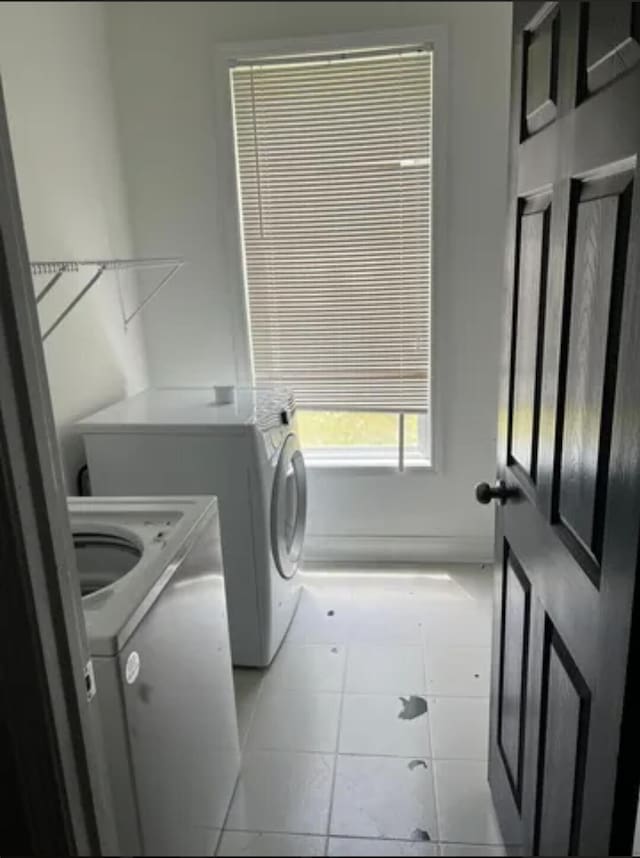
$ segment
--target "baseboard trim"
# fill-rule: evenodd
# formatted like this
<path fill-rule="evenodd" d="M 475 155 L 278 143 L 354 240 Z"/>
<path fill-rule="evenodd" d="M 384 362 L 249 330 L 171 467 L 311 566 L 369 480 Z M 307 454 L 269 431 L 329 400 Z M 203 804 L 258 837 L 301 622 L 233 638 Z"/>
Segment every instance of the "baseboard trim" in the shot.
<path fill-rule="evenodd" d="M 484 563 L 493 562 L 493 543 L 492 538 L 456 536 L 378 536 L 314 535 L 308 534 L 305 539 L 303 561 L 310 564 L 325 563 L 397 563 L 471 562 Z"/>

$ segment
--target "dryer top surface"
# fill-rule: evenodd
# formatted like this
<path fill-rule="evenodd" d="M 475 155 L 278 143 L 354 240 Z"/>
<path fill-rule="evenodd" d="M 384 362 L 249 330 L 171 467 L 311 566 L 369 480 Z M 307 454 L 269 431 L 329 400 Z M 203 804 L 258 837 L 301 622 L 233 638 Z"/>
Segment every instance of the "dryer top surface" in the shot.
<path fill-rule="evenodd" d="M 80 421 L 79 425 L 83 433 L 171 431 L 182 432 L 186 430 L 216 433 L 256 426 L 264 430 L 288 423 L 293 419 L 294 405 L 293 397 L 287 390 L 275 388 L 237 388 L 235 402 L 221 405 L 216 402 L 213 388 L 150 388 L 132 397 L 120 401 Z"/>

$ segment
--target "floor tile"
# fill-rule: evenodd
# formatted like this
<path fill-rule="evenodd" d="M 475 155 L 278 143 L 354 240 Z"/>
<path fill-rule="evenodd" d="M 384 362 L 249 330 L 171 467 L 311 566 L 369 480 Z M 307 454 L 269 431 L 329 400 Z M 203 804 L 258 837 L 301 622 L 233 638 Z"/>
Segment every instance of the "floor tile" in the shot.
<path fill-rule="evenodd" d="M 492 563 L 482 564 L 453 564 L 446 567 L 451 579 L 463 589 L 472 598 L 478 602 L 492 602 L 494 590 L 494 567 Z"/>
<path fill-rule="evenodd" d="M 349 648 L 345 691 L 355 693 L 393 693 L 405 695 L 422 694 L 426 692 L 426 682 L 422 647 L 399 646 L 389 645 L 381 646 L 362 644 L 351 644 Z"/>
<path fill-rule="evenodd" d="M 433 763 L 437 799 L 440 836 L 442 841 L 458 843 L 503 845 L 494 810 L 487 780 L 487 762 L 452 760 L 438 760 Z"/>
<path fill-rule="evenodd" d="M 234 682 L 240 744 L 244 745 L 252 721 L 255 708 L 260 692 L 264 676 L 263 671 L 243 668 L 234 668 Z"/>
<path fill-rule="evenodd" d="M 428 699 L 432 752 L 433 758 L 448 759 L 467 759 L 486 760 L 488 752 L 489 716 L 489 700 L 485 698 L 438 697 Z"/>
<path fill-rule="evenodd" d="M 314 605 L 324 608 L 324 603 L 334 602 L 334 607 L 348 608 L 353 601 L 353 589 L 349 581 L 340 580 L 336 580 L 325 578 L 322 583 L 311 584 L 310 586 L 305 585 L 301 597 L 301 605 L 305 606 L 309 608 Z"/>
<path fill-rule="evenodd" d="M 418 645 L 422 643 L 422 612 L 418 604 L 413 604 L 409 598 L 403 599 L 401 603 L 391 600 L 387 594 L 381 593 L 375 596 L 371 596 L 357 600 L 353 608 L 353 617 L 350 633 L 350 640 L 354 642 L 367 643 L 386 643 L 400 645 Z"/>
<path fill-rule="evenodd" d="M 356 603 L 369 597 L 381 597 L 392 602 L 404 601 L 407 605 L 426 602 L 443 602 L 465 603 L 474 599 L 465 586 L 461 586 L 449 573 L 448 567 L 431 566 L 427 567 L 411 567 L 403 566 L 402 569 L 381 569 L 377 567 L 361 567 L 353 571 L 350 578 L 348 574 L 343 574 L 342 579 L 345 583 L 349 580 L 352 597 Z"/>
<path fill-rule="evenodd" d="M 200 827 L 194 832 L 193 849 L 181 849 L 181 857 L 188 858 L 191 856 L 194 858 L 201 858 L 201 856 L 215 856 L 222 833 L 219 829 Z"/>
<path fill-rule="evenodd" d="M 304 645 L 300 644 L 285 644 L 271 666 L 265 678 L 265 687 L 270 690 L 289 690 L 310 689 L 318 691 L 341 692 L 346 664 L 347 647 L 343 645 L 323 644 Z"/>
<path fill-rule="evenodd" d="M 323 856 L 325 851 L 325 838 L 317 836 L 308 836 L 228 831 L 223 835 L 217 856 L 249 856 L 289 856 Z"/>
<path fill-rule="evenodd" d="M 438 839 L 431 762 L 416 766 L 408 759 L 385 757 L 338 756 L 336 779 L 333 799 L 330 835 L 414 840 L 421 836 L 434 841 Z"/>
<path fill-rule="evenodd" d="M 442 647 L 487 647 L 491 645 L 492 621 L 490 608 L 484 608 L 475 604 L 467 606 L 454 606 L 444 609 L 431 605 L 425 610 L 422 620 L 423 639 L 428 649 Z"/>
<path fill-rule="evenodd" d="M 305 593 L 315 597 L 341 598 L 348 600 L 352 599 L 353 575 L 338 568 L 327 568 L 323 570 L 317 569 L 311 572 L 303 571 L 300 576 Z"/>
<path fill-rule="evenodd" d="M 334 767 L 334 756 L 320 754 L 253 751 L 245 753 L 242 772 L 227 821 L 227 829 L 233 830 L 324 835 L 327 829 Z"/>
<path fill-rule="evenodd" d="M 360 695 L 346 694 L 344 700 L 339 739 L 339 753 L 346 754 L 430 757 L 429 718 L 427 711 L 411 719 L 400 717 L 406 709 L 403 700 L 415 704 L 427 706 L 425 698 L 415 701 L 409 701 L 408 697 L 401 698 L 395 695 Z"/>
<path fill-rule="evenodd" d="M 490 647 L 452 647 L 450 648 L 427 648 L 426 655 L 427 683 L 429 695 L 440 696 L 485 697 L 489 695 L 490 685 Z"/>
<path fill-rule="evenodd" d="M 507 856 L 507 850 L 503 847 L 484 845 L 443 844 L 440 844 L 440 854 L 443 856 L 460 856 L 460 858 L 464 858 L 464 856 Z"/>
<path fill-rule="evenodd" d="M 251 750 L 310 751 L 335 753 L 337 742 L 341 695 L 336 693 L 316 693 L 308 690 L 294 691 L 273 691 L 265 689 L 262 694 L 258 703 L 246 746 Z"/>
<path fill-rule="evenodd" d="M 389 574 L 381 588 L 386 598 L 404 597 L 407 602 L 415 606 L 423 607 L 429 604 L 442 604 L 446 606 L 463 605 L 471 602 L 472 598 L 448 573 L 445 569 L 430 566 L 429 569 L 415 574 L 405 572 Z"/>
<path fill-rule="evenodd" d="M 325 643 L 338 644 L 348 642 L 352 619 L 352 606 L 350 597 L 343 595 L 329 595 L 312 592 L 304 591 L 294 618 L 287 634 L 286 642 L 291 643 Z"/>
<path fill-rule="evenodd" d="M 411 858 L 411 856 L 438 856 L 438 847 L 432 843 L 391 840 L 352 838 L 329 838 L 328 855 L 337 858 L 346 858 L 362 856 L 399 856 Z"/>

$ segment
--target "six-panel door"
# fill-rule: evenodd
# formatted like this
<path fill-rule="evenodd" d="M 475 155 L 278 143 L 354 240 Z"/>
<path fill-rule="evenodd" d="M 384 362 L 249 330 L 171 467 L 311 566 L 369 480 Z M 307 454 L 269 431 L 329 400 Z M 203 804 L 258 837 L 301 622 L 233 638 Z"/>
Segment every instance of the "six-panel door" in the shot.
<path fill-rule="evenodd" d="M 515 3 L 514 20 L 509 219 L 503 386 L 499 420 L 499 476 L 520 495 L 497 510 L 497 560 L 489 779 L 506 840 L 524 843 L 525 854 L 599 854 L 630 848 L 638 777 L 631 725 L 639 713 L 628 675 L 634 637 L 634 599 L 640 523 L 640 218 L 637 156 L 640 149 L 640 42 L 638 4 L 624 3 Z"/>

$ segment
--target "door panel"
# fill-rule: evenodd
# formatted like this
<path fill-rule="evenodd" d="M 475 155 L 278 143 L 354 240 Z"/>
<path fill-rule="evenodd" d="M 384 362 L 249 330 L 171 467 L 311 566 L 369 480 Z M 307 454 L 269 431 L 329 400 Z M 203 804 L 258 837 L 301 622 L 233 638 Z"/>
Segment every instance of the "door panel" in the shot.
<path fill-rule="evenodd" d="M 519 268 L 517 289 L 514 358 L 513 401 L 511 439 L 511 457 L 533 483 L 536 479 L 541 362 L 542 358 L 550 218 L 550 197 L 545 195 L 522 201 L 519 229 Z"/>
<path fill-rule="evenodd" d="M 617 2 L 608 4 L 602 3 L 582 4 L 581 30 L 580 35 L 584 53 L 580 70 L 583 93 L 585 96 L 593 93 L 610 83 L 640 61 L 640 7 L 637 2 Z"/>
<path fill-rule="evenodd" d="M 543 670 L 542 686 L 541 741 L 539 745 L 538 770 L 538 790 L 540 798 L 538 803 L 535 835 L 536 855 L 563 855 L 577 853 L 583 797 L 584 765 L 587 748 L 590 694 L 586 683 L 551 620 L 547 616 L 542 656 Z"/>
<path fill-rule="evenodd" d="M 514 3 L 509 224 L 506 263 L 505 337 L 502 364 L 503 384 L 499 417 L 498 478 L 517 494 L 497 509 L 494 632 L 489 780 L 506 841 L 523 843 L 525 854 L 629 854 L 634 829 L 639 767 L 634 729 L 640 710 L 631 682 L 632 660 L 640 648 L 636 584 L 640 539 L 640 203 L 636 192 L 640 146 L 640 65 L 632 57 L 637 13 L 627 4 Z"/>
<path fill-rule="evenodd" d="M 527 30 L 524 57 L 524 78 L 525 82 L 524 93 L 525 102 L 524 117 L 524 131 L 526 135 L 534 134 L 554 120 L 557 114 L 558 64 L 558 40 L 559 6 L 552 13 L 543 17 L 540 24 Z"/>
<path fill-rule="evenodd" d="M 632 176 L 626 171 L 621 175 L 582 184 L 577 206 L 575 250 L 569 316 L 568 355 L 562 412 L 562 453 L 560 458 L 559 495 L 557 518 L 562 538 L 596 583 L 599 579 L 607 486 L 611 427 L 613 413 L 621 312 L 628 239 L 629 213 L 632 190 Z"/>
<path fill-rule="evenodd" d="M 498 731 L 498 740 L 515 802 L 520 807 L 522 788 L 523 752 L 527 681 L 527 669 L 529 638 L 530 583 L 524 571 L 507 546 L 505 550 L 505 565 L 503 593 L 504 632 L 502 642 L 501 669 L 501 690 Z"/>

